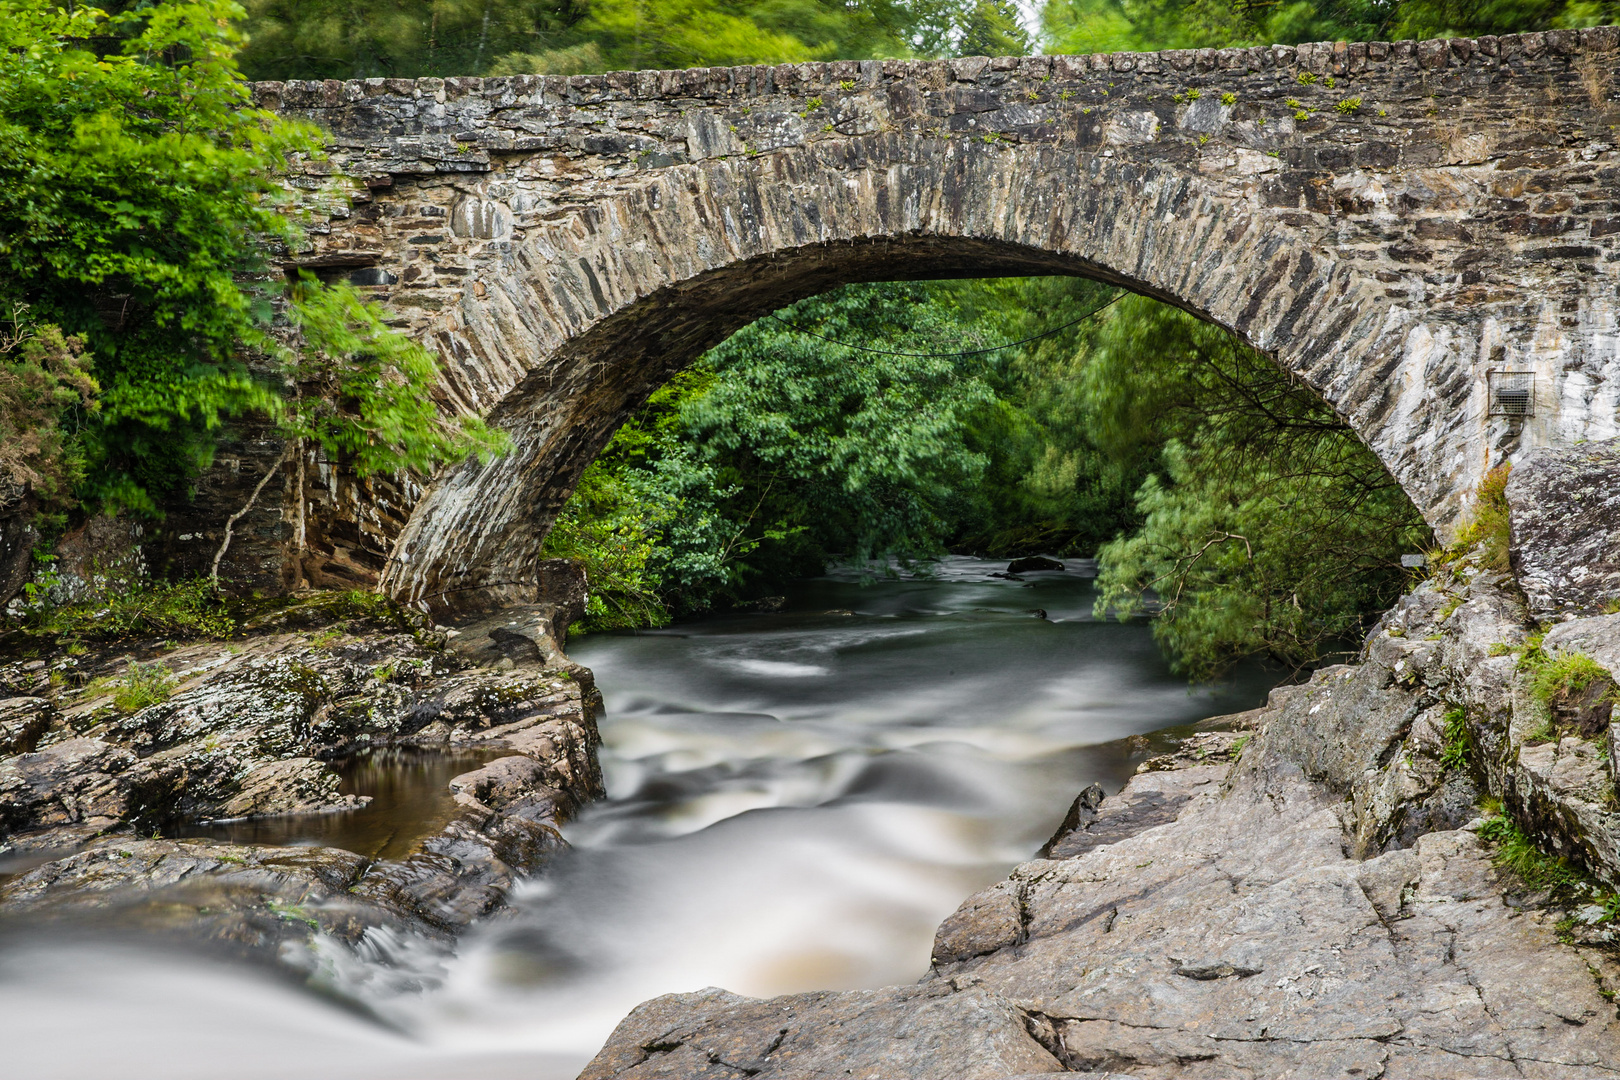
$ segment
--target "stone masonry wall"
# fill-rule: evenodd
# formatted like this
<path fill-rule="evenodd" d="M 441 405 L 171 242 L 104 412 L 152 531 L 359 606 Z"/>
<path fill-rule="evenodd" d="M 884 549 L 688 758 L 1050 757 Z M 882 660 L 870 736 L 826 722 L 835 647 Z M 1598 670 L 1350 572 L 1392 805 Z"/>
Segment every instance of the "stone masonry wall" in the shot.
<path fill-rule="evenodd" d="M 1601 28 L 1497 38 L 1057 57 L 830 63 L 581 76 L 258 84 L 259 103 L 330 130 L 332 158 L 291 177 L 317 210 L 309 247 L 284 259 L 368 289 L 444 359 L 441 405 L 485 414 L 513 435 L 514 453 L 383 494 L 345 486 L 340 466 L 323 472 L 327 502 L 304 497 L 305 547 L 317 518 L 325 572 L 439 604 L 527 597 L 545 528 L 584 467 L 620 422 L 675 370 L 758 315 L 845 281 L 1051 273 L 1091 275 L 1167 300 L 1232 329 L 1302 378 L 1353 424 L 1436 527 L 1454 522 L 1483 470 L 1528 449 L 1620 434 L 1620 165 L 1615 78 L 1620 30 Z M 1528 416 L 1491 416 L 1491 386 L 1507 371 L 1531 376 Z M 298 517 L 289 475 L 265 505 L 288 524 Z M 335 173 L 354 180 L 352 207 L 330 195 Z"/>

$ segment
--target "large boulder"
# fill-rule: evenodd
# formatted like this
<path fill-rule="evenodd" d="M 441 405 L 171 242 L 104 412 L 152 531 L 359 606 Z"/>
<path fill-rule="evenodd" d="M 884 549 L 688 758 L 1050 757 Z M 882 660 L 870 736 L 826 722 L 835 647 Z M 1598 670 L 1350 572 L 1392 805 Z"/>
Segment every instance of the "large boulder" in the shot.
<path fill-rule="evenodd" d="M 1506 495 L 1510 510 L 1512 565 L 1527 598 L 1531 616 L 1542 621 L 1598 613 L 1620 597 L 1620 483 L 1620 439 L 1556 449 L 1538 449 L 1517 464 L 1507 484 Z"/>

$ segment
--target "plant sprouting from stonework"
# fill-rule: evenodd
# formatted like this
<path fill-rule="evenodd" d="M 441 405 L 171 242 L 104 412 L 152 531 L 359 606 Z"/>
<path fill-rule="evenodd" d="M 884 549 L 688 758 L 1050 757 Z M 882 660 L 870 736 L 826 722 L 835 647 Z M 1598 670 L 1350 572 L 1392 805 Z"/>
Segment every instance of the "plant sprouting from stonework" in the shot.
<path fill-rule="evenodd" d="M 1509 508 L 1504 491 L 1511 471 L 1511 463 L 1504 463 L 1486 474 L 1476 492 L 1475 502 L 1470 518 L 1460 531 L 1454 544 L 1444 552 L 1437 553 L 1434 560 L 1441 564 L 1455 560 L 1477 547 L 1481 549 L 1483 568 L 1500 573 L 1510 570 L 1509 555 L 1510 531 Z"/>
<path fill-rule="evenodd" d="M 473 415 L 450 419 L 433 403 L 437 362 L 421 345 L 385 326 L 381 310 L 363 300 L 346 282 L 323 287 L 306 273 L 293 287 L 288 315 L 301 336 L 298 347 L 283 354 L 284 365 L 298 392 L 279 409 L 278 428 L 286 436 L 320 444 L 333 458 L 345 461 L 361 476 L 409 469 L 425 473 L 444 462 L 457 461 L 474 452 L 483 458 L 503 450 L 506 438 Z"/>
<path fill-rule="evenodd" d="M 1362 106 L 1362 99 L 1358 96 L 1343 99 L 1336 104 L 1335 108 L 1339 113 L 1347 115 L 1352 115 L 1359 111 Z"/>
<path fill-rule="evenodd" d="M 1302 85 L 1309 85 L 1313 84 L 1317 81 L 1317 77 L 1314 73 L 1307 71 L 1300 71 L 1297 76 L 1297 82 Z"/>

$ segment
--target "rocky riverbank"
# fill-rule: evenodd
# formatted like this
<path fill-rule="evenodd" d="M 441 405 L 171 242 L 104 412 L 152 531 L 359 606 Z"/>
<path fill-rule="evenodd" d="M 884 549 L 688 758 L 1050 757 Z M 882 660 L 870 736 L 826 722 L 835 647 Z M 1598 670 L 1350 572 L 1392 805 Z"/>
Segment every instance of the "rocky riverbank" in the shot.
<path fill-rule="evenodd" d="M 1616 949 L 1620 854 L 1610 673 L 1620 666 L 1620 615 L 1591 615 L 1603 573 L 1539 572 L 1529 598 L 1489 542 L 1441 566 L 1380 621 L 1357 664 L 1320 669 L 1308 683 L 1275 690 L 1265 708 L 1215 723 L 1239 734 L 1206 734 L 1174 757 L 1152 761 L 1115 797 L 1088 788 L 1040 857 L 970 899 L 938 929 L 931 968 L 915 986 L 755 1000 L 716 989 L 655 999 L 633 1011 L 582 1075 L 587 1080 L 666 1077 L 1004 1077 L 1072 1071 L 1144 1077 L 1620 1077 L 1620 950 Z M 1536 499 L 1514 504 L 1516 536 L 1536 532 L 1590 547 L 1607 503 L 1565 498 L 1562 518 L 1549 525 L 1548 494 L 1583 482 L 1592 450 L 1548 455 L 1515 484 Z M 1514 550 L 1519 571 L 1558 564 L 1560 552 Z M 1543 634 L 1539 618 L 1552 607 L 1567 619 Z"/>
<path fill-rule="evenodd" d="M 454 631 L 387 604 L 330 593 L 292 603 L 246 623 L 239 638 L 177 647 L 152 641 L 10 663 L 0 669 L 0 683 L 14 695 L 0 702 L 0 905 L 10 928 L 108 917 L 310 971 L 333 944 L 385 952 L 404 937 L 447 944 L 467 924 L 500 910 L 514 882 L 565 845 L 557 828 L 580 804 L 601 795 L 595 716 L 599 698 L 588 673 L 559 652 L 554 628 L 567 615 L 552 608 L 518 608 Z M 334 761 L 380 746 L 483 750 L 489 762 L 450 781 L 455 811 L 400 859 L 377 860 L 335 847 L 253 845 L 163 837 L 198 821 L 344 812 L 364 805 L 366 797 L 340 793 Z M 161 683 L 160 700 L 140 705 L 142 681 Z"/>
<path fill-rule="evenodd" d="M 625 1019 L 583 1077 L 1005 1077 L 1075 1071 L 1147 1077 L 1620 1077 L 1620 806 L 1612 710 L 1620 661 L 1620 615 L 1612 612 L 1609 503 L 1599 482 L 1609 449 L 1599 445 L 1533 458 L 1507 487 L 1514 546 L 1494 534 L 1444 556 L 1369 635 L 1357 663 L 1321 669 L 1252 712 L 1207 721 L 1172 753 L 1148 760 L 1120 793 L 1087 787 L 1038 857 L 964 902 L 937 930 L 930 969 L 913 985 L 755 1000 L 717 989 L 650 1000 Z M 29 932 L 107 918 L 321 975 L 349 952 L 371 961 L 372 978 L 412 969 L 390 959 L 420 947 L 446 949 L 471 922 L 499 914 L 514 883 L 565 845 L 556 829 L 583 801 L 600 796 L 593 678 L 559 651 L 560 607 L 516 608 L 451 631 L 378 601 L 326 594 L 282 605 L 252 620 L 228 643 L 145 642 L 16 660 L 0 667 L 0 857 L 0 925 Z M 450 780 L 455 810 L 398 859 L 345 850 L 173 838 L 177 828 L 210 819 L 346 812 L 363 800 L 340 790 L 332 763 L 370 747 L 486 750 L 487 762 Z M 162 667 L 163 691 L 148 700 L 137 684 Z"/>

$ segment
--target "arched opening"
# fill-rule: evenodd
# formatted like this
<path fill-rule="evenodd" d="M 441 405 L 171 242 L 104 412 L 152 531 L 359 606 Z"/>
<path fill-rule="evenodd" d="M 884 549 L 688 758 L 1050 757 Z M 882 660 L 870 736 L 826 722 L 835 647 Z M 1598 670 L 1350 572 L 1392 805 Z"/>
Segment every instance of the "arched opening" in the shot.
<path fill-rule="evenodd" d="M 1158 634 L 1178 671 L 1205 679 L 1245 655 L 1262 655 L 1287 667 L 1311 666 L 1354 640 L 1409 584 L 1400 559 L 1431 544 L 1429 527 L 1379 461 L 1314 391 L 1230 333 L 1183 311 L 1093 278 L 1045 276 L 844 285 L 766 314 L 680 370 L 611 436 L 565 504 L 550 513 L 542 554 L 584 561 L 591 576 L 589 629 L 635 628 L 716 611 L 769 605 L 797 579 L 852 564 L 880 573 L 947 555 L 1103 559 L 1098 610 L 1159 612 Z"/>
<path fill-rule="evenodd" d="M 469 296 L 438 341 L 442 350 L 468 371 L 490 367 L 489 354 L 527 349 L 540 354 L 520 363 L 501 357 L 515 377 L 487 415 L 513 437 L 513 453 L 491 464 L 468 463 L 438 479 L 411 516 L 384 574 L 383 588 L 407 600 L 452 610 L 534 598 L 544 532 L 585 469 L 620 425 L 674 374 L 743 325 L 791 303 L 844 283 L 1065 274 L 1110 283 L 1167 302 L 1235 333 L 1318 394 L 1369 444 L 1432 524 L 1444 524 L 1461 505 L 1456 459 L 1436 457 L 1405 438 L 1412 426 L 1423 426 L 1431 446 L 1455 435 L 1455 423 L 1413 416 L 1390 372 L 1404 363 L 1406 320 L 1377 300 L 1343 264 L 1276 235 L 1254 244 L 1246 235 L 1252 222 L 1228 223 L 1215 210 L 1128 227 L 1121 215 L 1145 211 L 1134 198 L 1094 222 L 1086 237 L 1072 236 L 1063 215 L 1049 215 L 1039 243 L 972 235 L 1015 230 L 958 222 L 839 241 L 800 243 L 738 259 L 722 248 L 738 220 L 765 217 L 762 207 L 746 199 L 685 215 L 706 222 L 715 244 L 696 244 L 709 269 L 641 248 L 625 222 L 615 221 L 614 237 L 594 234 L 565 258 L 553 247 L 543 275 L 529 267 L 489 286 L 475 304 Z M 1070 252 L 1074 248 L 1106 251 L 1109 260 Z"/>
<path fill-rule="evenodd" d="M 1163 663 L 1146 626 L 1097 618 L 1090 583 L 1069 570 L 990 579 L 993 563 L 947 560 L 933 580 L 880 581 L 864 590 L 837 573 L 789 589 L 784 611 L 737 611 L 642 634 L 593 635 L 570 645 L 571 655 L 592 669 L 607 701 L 601 724 L 606 798 L 583 810 L 570 835 L 576 852 L 551 871 L 548 891 L 487 943 L 492 955 L 551 963 L 555 972 L 534 979 L 543 1014 L 574 1023 L 583 1002 L 636 1000 L 691 979 L 761 996 L 909 978 L 949 903 L 930 909 L 938 881 L 945 895 L 984 879 L 1002 850 L 1026 853 L 1051 834 L 1051 809 L 1084 788 L 1095 798 L 1167 745 L 1152 732 L 1254 707 L 1285 671 L 1240 670 L 1220 686 L 1194 692 Z M 928 301 L 976 286 L 935 282 L 908 286 L 836 286 L 751 323 L 682 368 L 710 381 L 711 428 L 694 425 L 676 439 L 735 442 L 743 408 L 803 419 L 783 401 L 749 399 L 749 390 L 792 397 L 836 388 L 838 370 L 882 362 L 846 348 L 858 323 L 851 311 L 898 298 L 859 343 L 933 357 L 953 348 L 916 331 Z M 1143 348 L 1217 348 L 1205 386 L 1235 378 L 1234 400 L 1260 392 L 1252 423 L 1296 423 L 1355 447 L 1365 472 L 1384 469 L 1315 393 L 1211 323 L 1134 298 L 1104 310 L 1112 287 L 1057 289 L 1077 276 L 1021 279 L 1065 306 L 1047 321 L 1059 326 L 1088 313 L 1158 335 Z M 636 412 L 670 371 L 648 345 L 640 365 L 605 391 L 604 428 L 628 419 L 642 436 L 680 408 Z M 715 306 L 740 297 L 738 321 L 783 295 L 742 279 Z M 1077 344 L 1116 381 L 1141 355 L 1107 356 L 1102 333 Z M 1117 411 L 1151 425 L 1150 410 L 1174 395 L 1141 395 Z M 1155 356 L 1172 380 L 1191 376 L 1200 361 Z M 880 380 L 840 414 L 875 414 L 864 402 L 893 386 Z M 1296 548 L 1313 540 L 1304 521 L 1288 521 Z M 1195 492 L 1207 475 L 1194 468 L 1174 479 Z M 927 390 L 937 400 L 960 390 L 943 376 Z M 590 432 L 579 453 L 588 457 L 612 432 Z M 1219 761 L 1243 735 L 1219 730 Z M 751 486 L 741 503 L 754 502 L 760 477 L 722 476 Z M 712 331 L 699 324 L 683 341 L 692 350 Z M 940 331 L 972 337 L 971 318 Z M 672 321 L 696 314 L 673 303 L 665 310 Z M 1227 447 L 1255 431 L 1252 426 L 1227 433 Z M 796 382 L 791 366 L 802 358 L 810 374 Z M 1217 549 L 1238 557 L 1245 537 Z M 817 435 L 807 424 L 781 440 Z M 733 394 L 713 382 L 736 377 Z"/>

